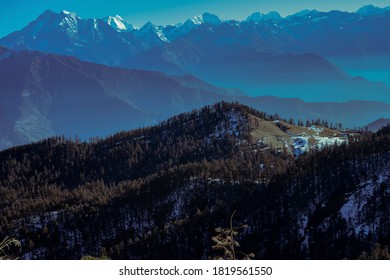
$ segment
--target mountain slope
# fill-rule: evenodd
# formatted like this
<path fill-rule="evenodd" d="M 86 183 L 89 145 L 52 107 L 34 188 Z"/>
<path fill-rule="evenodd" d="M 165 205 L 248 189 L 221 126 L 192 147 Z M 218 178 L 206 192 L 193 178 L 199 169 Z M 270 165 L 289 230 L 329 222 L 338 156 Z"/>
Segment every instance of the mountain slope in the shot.
<path fill-rule="evenodd" d="M 218 253 L 211 250 L 215 227 L 226 225 L 232 212 L 237 211 L 233 224 L 248 223 L 248 228 L 236 237 L 244 252 L 254 252 L 258 259 L 333 259 L 356 258 L 376 242 L 387 243 L 390 235 L 388 221 L 389 178 L 388 174 L 390 134 L 388 128 L 349 139 L 348 144 L 328 146 L 319 151 L 314 150 L 298 159 L 265 143 L 260 143 L 250 133 L 265 133 L 262 137 L 283 133 L 283 126 L 277 126 L 273 117 L 239 104 L 220 103 L 174 117 L 157 126 L 117 134 L 105 139 L 87 143 L 56 138 L 0 152 L 0 194 L 3 198 L 0 210 L 0 237 L 11 232 L 23 242 L 22 259 L 79 259 L 83 254 L 106 255 L 114 259 L 206 259 Z"/>
<path fill-rule="evenodd" d="M 370 123 L 364 127 L 366 129 L 370 131 L 376 132 L 377 131 L 386 126 L 390 124 L 390 119 L 387 119 L 381 118 L 377 120 Z"/>
<path fill-rule="evenodd" d="M 2 89 L 0 93 L 3 101 L 0 105 L 1 125 L 1 148 L 27 143 L 54 135 L 78 136 L 84 139 L 94 136 L 105 136 L 123 130 L 153 124 L 177 113 L 186 112 L 217 101 L 238 101 L 272 114 L 278 112 L 282 117 L 309 120 L 320 118 L 332 123 L 342 123 L 347 127 L 361 126 L 381 117 L 390 117 L 390 106 L 383 103 L 371 102 L 323 103 L 306 103 L 298 99 L 283 99 L 271 97 L 248 98 L 238 90 L 228 90 L 216 87 L 195 77 L 187 75 L 171 77 L 158 72 L 114 68 L 80 61 L 75 58 L 27 51 L 15 52 L 1 48 L 0 68 Z M 358 116 L 354 113 L 358 110 L 360 112 Z"/>
<path fill-rule="evenodd" d="M 113 68 L 80 61 L 74 58 L 34 52 L 9 52 L 7 56 L 0 60 L 0 79 L 2 86 L 0 112 L 3 116 L 2 137 L 2 147 L 34 141 L 53 135 L 78 135 L 84 139 L 94 136 L 104 136 L 125 129 L 148 125 L 177 113 L 184 112 L 220 100 L 224 90 L 213 86 L 191 77 L 170 77 L 158 72 Z"/>
<path fill-rule="evenodd" d="M 99 19 L 82 19 L 77 14 L 64 11 L 57 13 L 47 10 L 34 21 L 20 31 L 14 32 L 0 40 L 0 45 L 17 50 L 24 50 L 26 49 L 59 54 L 75 56 L 81 59 L 98 63 L 112 65 L 118 65 L 121 60 L 128 57 L 137 52 L 142 48 L 140 43 L 131 32 L 119 32 L 115 26 L 111 26 L 112 21 L 108 18 L 103 20 Z M 115 45 L 115 51 L 112 50 Z"/>
<path fill-rule="evenodd" d="M 151 69 L 173 74 L 180 74 L 191 73 L 214 84 L 224 87 L 239 88 L 251 96 L 268 95 L 283 97 L 298 97 L 306 101 L 339 102 L 354 100 L 371 100 L 389 102 L 390 88 L 383 84 L 370 82 L 362 78 L 351 77 L 335 65 L 315 53 L 316 49 L 310 49 L 311 38 L 291 43 L 291 36 L 286 29 L 281 29 L 275 34 L 269 30 L 274 23 L 268 21 L 257 26 L 252 22 L 244 22 L 237 24 L 226 22 L 216 26 L 200 25 L 186 35 L 171 42 L 146 50 L 123 62 L 124 67 L 147 69 Z M 293 44 L 302 44 L 307 50 L 296 50 Z M 283 50 L 274 44 L 292 45 Z M 314 34 L 322 34 L 319 30 Z M 327 48 L 324 42 L 323 47 Z"/>
<path fill-rule="evenodd" d="M 292 118 L 298 120 L 311 120 L 319 118 L 334 124 L 338 123 L 347 128 L 358 128 L 379 118 L 383 117 L 388 118 L 390 106 L 389 104 L 381 102 L 360 101 L 338 102 L 304 102 L 303 100 L 296 98 L 279 98 L 271 96 L 265 96 L 256 98 L 246 97 L 240 98 L 239 101 L 244 104 L 254 107 L 258 110 L 273 114 L 277 113 L 282 117 L 287 119 Z M 359 115 L 355 113 L 359 111 Z"/>

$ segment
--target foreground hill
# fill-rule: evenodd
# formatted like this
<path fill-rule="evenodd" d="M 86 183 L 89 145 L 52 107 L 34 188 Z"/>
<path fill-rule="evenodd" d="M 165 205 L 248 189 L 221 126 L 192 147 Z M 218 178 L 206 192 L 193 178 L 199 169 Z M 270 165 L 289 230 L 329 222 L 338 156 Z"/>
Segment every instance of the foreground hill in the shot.
<path fill-rule="evenodd" d="M 88 143 L 57 138 L 48 139 L 35 144 L 12 148 L 0 153 L 0 194 L 3 202 L 0 209 L 0 237 L 10 235 L 19 238 L 23 244 L 22 259 L 78 259 L 84 255 L 106 255 L 115 259 L 200 259 L 214 256 L 211 238 L 216 227 L 227 225 L 231 214 L 236 210 L 235 223 L 250 225 L 237 238 L 244 252 L 254 252 L 257 258 L 288 259 L 331 259 L 356 258 L 375 243 L 390 244 L 389 205 L 390 132 L 388 127 L 374 133 L 341 135 L 339 131 L 324 126 L 325 122 L 309 123 L 307 127 L 263 113 L 236 103 L 218 103 L 190 113 L 178 115 L 154 127 L 116 134 L 106 139 L 92 141 Z M 294 135 L 308 138 L 312 145 L 294 157 Z M 331 145 L 316 146 L 313 141 L 325 137 L 349 140 Z"/>

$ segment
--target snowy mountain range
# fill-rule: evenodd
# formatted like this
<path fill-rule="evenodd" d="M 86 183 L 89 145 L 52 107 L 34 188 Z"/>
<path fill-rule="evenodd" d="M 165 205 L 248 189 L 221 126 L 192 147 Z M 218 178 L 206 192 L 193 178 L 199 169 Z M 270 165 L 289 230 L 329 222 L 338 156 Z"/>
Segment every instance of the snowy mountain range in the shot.
<path fill-rule="evenodd" d="M 109 16 L 103 19 L 106 23 L 115 29 L 119 32 L 124 32 L 133 30 L 136 28 L 132 25 L 127 23 L 123 20 L 121 16 L 117 15 L 115 16 Z"/>
<path fill-rule="evenodd" d="M 82 19 L 75 13 L 64 11 L 57 13 L 48 10 L 20 31 L 14 32 L 0 40 L 0 44 L 7 47 L 33 49 L 41 51 L 51 51 L 66 54 L 73 52 L 78 48 L 99 42 L 111 40 L 111 44 L 117 46 L 120 41 L 129 48 L 136 47 L 131 53 L 143 51 L 149 48 L 179 40 L 194 32 L 203 35 L 199 40 L 203 40 L 204 36 L 217 33 L 220 37 L 236 35 L 236 42 L 228 41 L 220 42 L 226 44 L 239 43 L 265 51 L 275 53 L 296 51 L 301 53 L 310 52 L 322 55 L 331 54 L 344 54 L 348 50 L 349 54 L 366 52 L 373 53 L 381 51 L 388 52 L 389 40 L 379 34 L 386 34 L 390 15 L 390 7 L 380 8 L 368 5 L 353 13 L 337 11 L 323 12 L 312 10 L 305 10 L 283 18 L 276 12 L 271 12 L 267 14 L 256 12 L 243 21 L 229 20 L 222 20 L 216 15 L 208 13 L 193 17 L 184 22 L 174 25 L 158 26 L 148 21 L 144 26 L 137 28 L 123 20 L 119 15 L 111 16 L 101 19 Z M 368 32 L 380 24 L 382 32 L 374 33 Z M 239 40 L 238 33 L 245 33 L 247 40 Z M 68 50 L 66 42 L 75 44 L 74 48 Z M 53 45 L 53 39 L 60 40 L 57 45 Z M 87 60 L 93 58 L 83 54 L 87 57 L 78 57 Z M 336 38 L 343 38 L 342 42 L 333 40 Z M 376 45 L 381 38 L 381 45 Z M 119 33 L 114 36 L 112 31 Z M 228 35 L 226 31 L 234 32 Z"/>
<path fill-rule="evenodd" d="M 74 56 L 82 60 L 118 67 L 159 71 L 172 75 L 194 75 L 219 86 L 237 88 L 252 96 L 271 95 L 282 97 L 297 97 L 309 101 L 331 101 L 370 100 L 390 102 L 390 88 L 384 84 L 367 82 L 360 78 L 356 80 L 328 60 L 328 56 L 361 55 L 367 56 L 390 55 L 390 39 L 381 35 L 390 33 L 390 12 L 388 7 L 382 9 L 371 6 L 367 6 L 354 13 L 336 11 L 324 12 L 306 10 L 284 18 L 275 12 L 265 15 L 258 12 L 251 15 L 244 21 L 222 20 L 216 15 L 205 13 L 175 25 L 157 26 L 150 22 L 139 28 L 127 23 L 119 16 L 96 19 L 82 19 L 74 13 L 64 11 L 57 13 L 48 10 L 24 28 L 0 39 L 0 45 L 16 50 L 32 50 Z M 380 28 L 381 32 L 371 32 Z"/>

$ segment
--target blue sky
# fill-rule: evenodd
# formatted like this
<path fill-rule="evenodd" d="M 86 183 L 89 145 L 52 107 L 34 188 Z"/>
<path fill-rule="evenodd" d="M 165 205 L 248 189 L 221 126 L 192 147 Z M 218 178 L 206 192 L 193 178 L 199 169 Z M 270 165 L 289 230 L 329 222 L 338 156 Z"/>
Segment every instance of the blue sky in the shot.
<path fill-rule="evenodd" d="M 240 20 L 245 18 L 254 11 L 259 11 L 264 13 L 275 10 L 285 16 L 304 9 L 316 9 L 322 11 L 334 10 L 355 11 L 363 5 L 370 4 L 381 7 L 390 5 L 389 0 L 368 1 L 366 0 L 325 0 L 321 1 L 311 0 L 300 0 L 296 1 L 292 0 L 166 0 L 162 1 L 116 0 L 20 0 L 14 1 L 4 0 L 0 9 L 0 38 L 14 31 L 19 30 L 37 17 L 46 10 L 50 9 L 57 12 L 64 10 L 72 11 L 84 18 L 101 18 L 108 15 L 114 15 L 119 14 L 128 22 L 140 27 L 149 20 L 157 24 L 165 24 L 183 22 L 188 18 L 206 12 L 210 12 L 218 15 L 223 19 L 236 19 Z"/>

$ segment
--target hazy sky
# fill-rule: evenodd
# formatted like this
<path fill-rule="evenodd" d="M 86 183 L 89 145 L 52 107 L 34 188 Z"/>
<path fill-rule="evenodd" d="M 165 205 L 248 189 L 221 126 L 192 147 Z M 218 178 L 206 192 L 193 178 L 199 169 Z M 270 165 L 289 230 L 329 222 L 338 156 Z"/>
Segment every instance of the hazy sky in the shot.
<path fill-rule="evenodd" d="M 151 0 L 147 1 L 131 0 L 19 0 L 15 1 L 3 0 L 0 10 L 0 38 L 14 31 L 19 30 L 37 17 L 46 10 L 50 9 L 56 12 L 63 10 L 73 11 L 83 18 L 101 18 L 106 16 L 119 14 L 128 22 L 140 27 L 149 20 L 156 24 L 165 24 L 183 22 L 188 18 L 206 12 L 214 13 L 218 15 L 223 19 L 236 19 L 241 20 L 245 18 L 253 12 L 258 11 L 265 13 L 271 11 L 277 11 L 283 16 L 297 12 L 304 9 L 316 9 L 322 11 L 327 11 L 336 9 L 347 11 L 355 11 L 363 5 L 370 4 L 381 7 L 390 6 L 390 0 L 381 1 L 350 0 L 325 0 L 321 1 L 313 0 L 199 0 L 173 0 L 155 1 Z"/>

